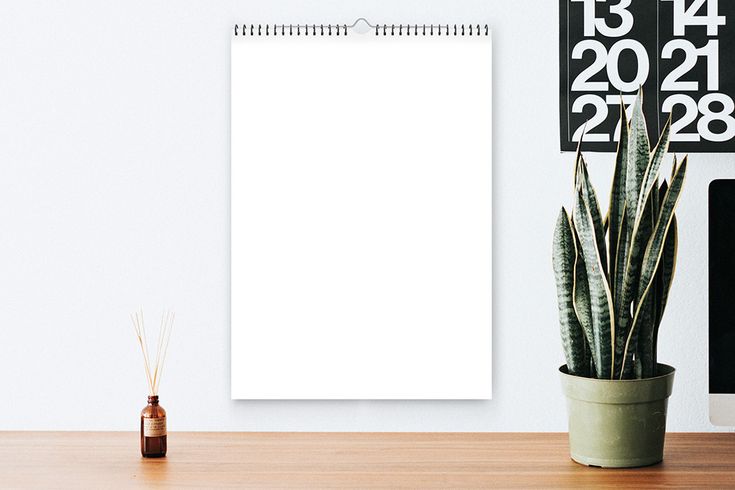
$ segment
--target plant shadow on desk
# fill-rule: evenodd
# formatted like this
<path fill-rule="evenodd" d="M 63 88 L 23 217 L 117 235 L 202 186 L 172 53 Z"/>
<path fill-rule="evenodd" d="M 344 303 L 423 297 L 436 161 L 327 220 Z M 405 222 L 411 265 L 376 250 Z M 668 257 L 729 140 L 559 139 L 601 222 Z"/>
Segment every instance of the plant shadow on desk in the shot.
<path fill-rule="evenodd" d="M 661 181 L 659 173 L 669 145 L 670 119 L 664 127 L 657 145 L 651 151 L 642 109 L 642 91 L 638 92 L 629 123 L 621 105 L 621 129 L 607 217 L 602 215 L 595 191 L 590 182 L 586 162 L 578 149 L 574 164 L 574 202 L 570 214 L 562 207 L 555 227 L 553 243 L 553 267 L 556 281 L 562 342 L 567 363 L 560 368 L 563 389 L 567 398 L 571 459 L 586 465 L 608 467 L 631 467 L 655 464 L 663 459 L 667 403 L 673 386 L 674 368 L 657 362 L 657 339 L 674 274 L 677 250 L 677 224 L 674 212 L 680 196 L 687 167 L 687 156 L 678 164 L 674 156 L 670 179 Z"/>

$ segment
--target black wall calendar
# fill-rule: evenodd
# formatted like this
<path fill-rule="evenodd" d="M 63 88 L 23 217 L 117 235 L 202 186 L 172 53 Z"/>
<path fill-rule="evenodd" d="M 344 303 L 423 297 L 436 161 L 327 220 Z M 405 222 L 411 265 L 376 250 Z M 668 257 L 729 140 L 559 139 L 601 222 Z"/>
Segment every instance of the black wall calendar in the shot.
<path fill-rule="evenodd" d="M 585 122 L 587 126 L 583 146 L 588 151 L 615 151 L 619 134 L 620 95 L 628 112 L 640 85 L 644 91 L 644 107 L 651 141 L 653 145 L 668 117 L 672 113 L 671 152 L 735 152 L 735 0 L 560 0 L 560 141 L 562 151 L 575 151 Z"/>

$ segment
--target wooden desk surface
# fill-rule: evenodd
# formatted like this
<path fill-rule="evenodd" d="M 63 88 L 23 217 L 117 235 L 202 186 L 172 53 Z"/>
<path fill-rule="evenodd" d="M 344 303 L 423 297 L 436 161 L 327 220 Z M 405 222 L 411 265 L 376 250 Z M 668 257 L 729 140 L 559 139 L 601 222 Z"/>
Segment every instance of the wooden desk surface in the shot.
<path fill-rule="evenodd" d="M 534 433 L 169 433 L 169 456 L 164 459 L 144 459 L 140 457 L 138 434 L 126 432 L 0 432 L 0 488 L 112 488 L 159 487 L 183 488 L 244 487 L 260 488 L 279 487 L 353 488 L 378 487 L 403 488 L 486 488 L 490 487 L 557 488 L 609 486 L 613 487 L 735 487 L 735 433 L 687 434 L 667 434 L 665 462 L 655 467 L 621 470 L 607 470 L 583 467 L 569 460 L 566 434 Z"/>

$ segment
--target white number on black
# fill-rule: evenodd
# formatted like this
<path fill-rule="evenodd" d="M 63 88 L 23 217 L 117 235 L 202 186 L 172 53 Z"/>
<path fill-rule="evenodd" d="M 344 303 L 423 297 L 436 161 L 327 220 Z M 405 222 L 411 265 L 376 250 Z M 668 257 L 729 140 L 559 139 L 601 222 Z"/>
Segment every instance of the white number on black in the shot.
<path fill-rule="evenodd" d="M 607 72 L 610 81 L 615 88 L 622 92 L 627 92 L 636 91 L 647 79 L 649 74 L 650 66 L 648 55 L 643 45 L 638 41 L 630 39 L 624 39 L 616 42 L 610 49 L 607 62 Z M 622 80 L 619 73 L 619 56 L 626 49 L 633 51 L 637 59 L 637 71 L 633 80 L 627 82 Z"/>
<path fill-rule="evenodd" d="M 732 115 L 735 110 L 735 104 L 730 96 L 719 93 L 714 93 L 703 96 L 700 100 L 698 106 L 702 115 L 697 124 L 697 130 L 705 139 L 716 142 L 720 142 L 727 141 L 735 137 L 735 120 Z M 710 122 L 718 120 L 724 122 L 726 128 L 724 132 L 720 133 L 713 133 L 710 129 Z M 719 102 L 723 108 L 719 111 L 712 111 L 711 106 L 712 102 Z"/>
<path fill-rule="evenodd" d="M 573 2 L 583 2 L 583 15 L 584 37 L 590 37 L 594 36 L 596 31 L 607 37 L 620 37 L 626 34 L 632 29 L 634 20 L 632 15 L 627 9 L 631 4 L 631 0 L 619 0 L 618 3 L 609 7 L 609 13 L 617 15 L 620 19 L 620 24 L 616 27 L 610 27 L 606 22 L 604 18 L 596 18 L 595 14 L 596 2 L 604 2 L 607 0 L 570 0 Z"/>
<path fill-rule="evenodd" d="M 663 48 L 661 54 L 661 58 L 666 59 L 671 59 L 675 51 L 680 50 L 684 52 L 685 57 L 682 63 L 668 74 L 664 79 L 662 83 L 661 89 L 665 91 L 695 91 L 699 90 L 699 81 L 682 81 L 679 79 L 689 72 L 696 65 L 698 57 L 702 56 L 706 57 L 707 63 L 707 90 L 719 90 L 719 40 L 711 40 L 704 46 L 700 48 L 696 48 L 690 41 L 682 39 L 675 39 L 668 42 Z"/>
<path fill-rule="evenodd" d="M 595 113 L 588 121 L 586 125 L 587 131 L 584 137 L 585 142 L 609 142 L 609 134 L 595 133 L 591 132 L 608 118 L 608 107 L 604 99 L 598 95 L 590 94 L 584 94 L 577 98 L 572 105 L 572 113 L 582 113 L 585 106 L 590 105 L 595 106 Z M 572 137 L 572 141 L 576 142 L 580 141 L 584 128 L 584 124 L 576 130 Z"/>
<path fill-rule="evenodd" d="M 625 108 L 626 116 L 629 121 L 632 114 L 633 105 L 636 98 L 636 94 L 635 94 L 613 95 L 607 95 L 606 100 L 607 104 L 611 106 L 615 106 L 619 107 L 622 96 L 622 101 Z M 621 122 L 619 118 L 614 132 L 613 139 L 615 141 L 619 141 L 620 135 L 620 126 Z"/>
<path fill-rule="evenodd" d="M 576 91 L 607 91 L 609 86 L 608 82 L 599 81 L 595 82 L 589 81 L 590 78 L 605 68 L 607 57 L 607 52 L 604 46 L 601 42 L 594 40 L 582 40 L 573 48 L 572 55 L 572 59 L 582 59 L 583 53 L 589 50 L 593 51 L 595 55 L 595 59 L 588 67 L 581 71 L 572 83 L 571 90 Z"/>
<path fill-rule="evenodd" d="M 718 0 L 694 0 L 687 9 L 685 0 L 663 0 L 673 2 L 673 11 L 674 15 L 673 32 L 674 36 L 685 36 L 685 31 L 687 26 L 707 26 L 707 36 L 716 36 L 718 33 L 718 27 L 726 25 L 726 16 L 718 16 Z M 707 6 L 705 15 L 696 15 L 704 5 L 706 1 Z"/>
<path fill-rule="evenodd" d="M 735 104 L 729 95 L 718 93 L 703 95 L 698 104 L 690 95 L 680 94 L 674 94 L 665 99 L 662 105 L 662 112 L 667 113 L 671 112 L 674 106 L 681 105 L 685 107 L 685 113 L 679 120 L 672 121 L 670 137 L 670 141 L 691 141 L 698 142 L 701 138 L 715 142 L 727 141 L 735 137 L 735 118 L 731 115 L 735 110 Z M 712 121 L 721 121 L 725 126 L 725 130 L 721 133 L 715 133 L 709 128 Z M 697 122 L 697 133 L 685 133 L 681 131 L 696 120 L 699 113 L 703 116 Z M 712 110 L 712 103 L 718 103 L 722 106 L 721 110 Z"/>
<path fill-rule="evenodd" d="M 685 133 L 681 131 L 696 120 L 698 113 L 697 105 L 693 98 L 684 94 L 674 94 L 665 99 L 662 105 L 662 113 L 671 113 L 674 105 L 683 105 L 685 109 L 684 115 L 679 119 L 672 122 L 670 130 L 670 141 L 700 141 L 700 135 L 696 133 Z"/>
<path fill-rule="evenodd" d="M 579 73 L 572 83 L 571 90 L 576 91 L 607 91 L 610 83 L 603 81 L 589 81 L 592 77 L 606 67 L 608 78 L 614 87 L 621 92 L 630 92 L 635 91 L 644 84 L 649 75 L 650 65 L 648 55 L 643 45 L 639 41 L 628 39 L 622 39 L 613 44 L 608 53 L 603 44 L 596 40 L 581 40 L 574 48 L 572 52 L 572 59 L 581 59 L 584 52 L 590 50 L 595 53 L 595 58 L 590 65 Z M 637 71 L 635 77 L 629 81 L 622 80 L 619 73 L 619 57 L 624 50 L 630 50 L 635 54 L 637 61 Z"/>

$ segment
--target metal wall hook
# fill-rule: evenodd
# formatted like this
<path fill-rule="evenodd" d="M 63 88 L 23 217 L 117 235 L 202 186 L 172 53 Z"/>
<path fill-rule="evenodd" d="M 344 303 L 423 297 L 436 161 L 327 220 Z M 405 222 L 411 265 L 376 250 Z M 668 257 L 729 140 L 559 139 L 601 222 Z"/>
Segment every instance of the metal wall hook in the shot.
<path fill-rule="evenodd" d="M 370 32 L 378 27 L 377 25 L 373 25 L 365 18 L 362 17 L 357 19 L 350 25 L 346 25 L 344 29 L 351 29 L 360 34 L 364 34 Z"/>

